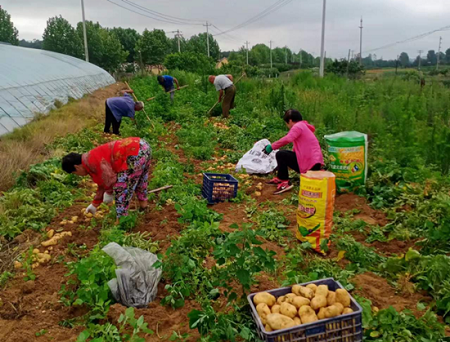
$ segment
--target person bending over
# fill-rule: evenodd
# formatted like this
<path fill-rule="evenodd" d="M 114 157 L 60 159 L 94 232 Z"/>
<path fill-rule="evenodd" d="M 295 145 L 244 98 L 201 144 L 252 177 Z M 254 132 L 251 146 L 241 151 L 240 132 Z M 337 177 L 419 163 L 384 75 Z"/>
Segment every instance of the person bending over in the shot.
<path fill-rule="evenodd" d="M 105 108 L 105 122 L 104 133 L 110 133 L 111 124 L 113 129 L 113 134 L 120 135 L 119 131 L 121 123 L 123 117 L 130 117 L 134 122 L 135 118 L 135 111 L 141 111 L 144 107 L 144 103 L 141 101 L 135 102 L 133 98 L 129 93 L 133 93 L 133 90 L 130 89 L 121 91 L 123 96 L 119 97 L 114 97 L 106 99 Z"/>
<path fill-rule="evenodd" d="M 174 77 L 167 75 L 161 76 L 161 75 L 157 77 L 158 82 L 164 89 L 166 93 L 170 91 L 170 98 L 173 103 L 174 98 L 175 90 L 174 82 L 177 86 L 177 90 L 181 89 L 180 88 L 178 80 Z"/>
<path fill-rule="evenodd" d="M 143 211 L 148 205 L 147 195 L 148 177 L 151 160 L 151 147 L 144 139 L 137 137 L 131 137 L 101 145 L 88 152 L 83 154 L 71 153 L 63 157 L 62 162 L 62 168 L 65 172 L 83 176 L 89 175 L 98 186 L 96 194 L 92 202 L 86 209 L 86 213 L 90 213 L 95 214 L 98 206 L 103 202 L 110 203 L 115 199 L 117 219 L 118 220 L 123 216 L 127 216 L 130 202 L 135 192 L 139 202 L 140 207 Z"/>
<path fill-rule="evenodd" d="M 208 79 L 210 83 L 214 85 L 216 89 L 219 93 L 218 104 L 223 100 L 222 107 L 222 115 L 224 118 L 228 118 L 230 109 L 235 108 L 235 102 L 236 88 L 233 82 L 233 75 L 221 75 L 215 76 L 211 75 Z"/>
<path fill-rule="evenodd" d="M 293 151 L 281 150 L 276 153 L 276 158 L 278 165 L 278 175 L 267 183 L 277 185 L 277 190 L 276 194 L 285 192 L 290 190 L 294 187 L 289 183 L 288 167 L 299 173 L 305 173 L 310 170 L 321 170 L 324 164 L 322 152 L 319 142 L 314 134 L 315 130 L 314 126 L 303 120 L 302 116 L 298 110 L 290 109 L 285 112 L 283 119 L 290 130 L 286 136 L 270 145 L 265 146 L 264 151 L 267 155 L 274 151 L 290 143 L 293 143 Z"/>

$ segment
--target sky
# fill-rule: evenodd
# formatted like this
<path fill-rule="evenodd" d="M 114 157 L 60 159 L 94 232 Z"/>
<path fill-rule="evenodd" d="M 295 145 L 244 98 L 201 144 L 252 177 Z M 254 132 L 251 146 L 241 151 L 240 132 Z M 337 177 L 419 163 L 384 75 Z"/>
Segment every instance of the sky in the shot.
<path fill-rule="evenodd" d="M 404 51 L 412 58 L 418 55 L 418 50 L 438 50 L 440 36 L 442 36 L 442 51 L 446 51 L 450 46 L 450 0 L 327 0 L 325 46 L 327 57 L 338 58 L 347 57 L 349 49 L 359 52 L 360 18 L 363 17 L 363 56 L 373 53 L 379 58 L 392 59 Z M 230 29 L 246 21 L 281 0 L 106 0 L 84 0 L 86 19 L 98 22 L 104 27 L 131 27 L 141 32 L 145 29 L 164 29 L 169 37 L 174 37 L 170 31 L 181 30 L 185 38 L 205 31 L 206 27 L 201 25 L 185 25 L 158 21 L 132 12 L 115 5 L 111 1 L 141 13 L 145 13 L 129 5 L 125 1 L 132 1 L 136 4 L 170 16 L 213 23 L 210 32 L 214 34 Z M 222 51 L 237 50 L 249 40 L 249 47 L 259 43 L 269 45 L 269 41 L 273 40 L 273 47 L 287 47 L 296 52 L 302 49 L 316 56 L 320 54 L 320 46 L 323 0 L 293 0 L 260 20 L 242 28 L 216 37 Z M 0 0 L 1 7 L 9 12 L 15 25 L 19 31 L 19 39 L 41 39 L 48 18 L 58 15 L 64 16 L 74 27 L 81 19 L 81 0 Z M 434 33 L 421 39 L 373 51 L 371 50 L 435 30 L 449 25 L 447 30 Z"/>

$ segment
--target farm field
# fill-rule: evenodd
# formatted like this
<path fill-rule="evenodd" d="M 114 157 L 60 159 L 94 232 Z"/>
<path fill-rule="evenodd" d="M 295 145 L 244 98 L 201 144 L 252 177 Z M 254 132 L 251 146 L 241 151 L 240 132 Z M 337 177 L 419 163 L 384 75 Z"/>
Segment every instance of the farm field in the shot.
<path fill-rule="evenodd" d="M 211 119 L 206 114 L 218 96 L 204 76 L 175 71 L 170 74 L 189 87 L 176 93 L 174 105 L 152 77 L 137 77 L 128 82 L 140 100 L 157 95 L 145 108 L 152 121 L 139 114 L 136 127 L 128 120 L 121 127 L 122 137 L 137 136 L 146 138 L 153 150 L 149 189 L 170 185 L 174 187 L 151 197 L 150 211 L 143 213 L 136 211 L 116 225 L 114 211 L 104 205 L 99 215 L 89 220 L 79 213 L 90 203 L 95 187 L 90 180 L 62 173 L 59 158 L 47 160 L 18 175 L 15 186 L 0 196 L 0 341 L 258 341 L 246 297 L 250 293 L 328 277 L 340 281 L 362 305 L 365 341 L 447 341 L 450 335 L 450 207 L 450 89 L 431 81 L 422 89 L 416 82 L 385 77 L 373 82 L 351 81 L 331 76 L 319 80 L 307 72 L 295 74 L 288 79 L 269 80 L 243 79 L 237 86 L 236 107 L 229 120 L 221 120 L 219 107 Z M 291 193 L 273 195 L 274 187 L 265 184 L 268 178 L 234 173 L 234 165 L 262 137 L 274 141 L 286 134 L 287 130 L 281 116 L 286 108 L 299 108 L 305 119 L 315 126 L 327 160 L 323 135 L 347 130 L 355 130 L 369 134 L 369 177 L 365 188 L 354 194 L 341 194 L 336 197 L 332 243 L 327 256 L 319 256 L 295 238 L 299 177 L 293 175 L 295 187 Z M 110 242 L 141 248 L 158 254 L 163 275 L 156 300 L 147 307 L 132 310 L 114 302 L 107 284 L 115 275 L 114 262 L 100 249 Z M 211 206 L 201 199 L 202 172 L 206 172 L 231 173 L 239 180 L 238 196 L 232 201 Z M 94 128 L 61 137 L 46 146 L 61 155 L 67 152 L 85 152 L 113 138 L 103 134 L 101 123 Z M 52 229 L 56 234 L 67 233 L 55 245 L 45 249 L 41 244 Z M 52 256 L 49 262 L 33 266 L 32 255 L 35 248 Z"/>

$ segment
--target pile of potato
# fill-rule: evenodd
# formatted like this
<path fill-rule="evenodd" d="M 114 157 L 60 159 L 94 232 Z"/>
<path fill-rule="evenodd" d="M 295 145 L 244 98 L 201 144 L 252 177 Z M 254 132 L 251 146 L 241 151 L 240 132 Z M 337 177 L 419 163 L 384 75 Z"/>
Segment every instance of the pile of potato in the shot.
<path fill-rule="evenodd" d="M 234 194 L 234 190 L 235 186 L 234 184 L 217 182 L 213 184 L 213 194 L 212 198 L 213 200 L 218 199 L 225 199 L 232 198 Z"/>
<path fill-rule="evenodd" d="M 314 322 L 323 319 L 335 317 L 344 314 L 352 313 L 350 296 L 346 290 L 340 289 L 333 291 L 329 290 L 327 285 L 320 285 L 310 284 L 306 286 L 292 285 L 292 293 L 276 298 L 269 293 L 265 292 L 256 294 L 253 299 L 258 314 L 265 327 L 265 330 L 269 332 L 288 328 L 303 324 Z"/>

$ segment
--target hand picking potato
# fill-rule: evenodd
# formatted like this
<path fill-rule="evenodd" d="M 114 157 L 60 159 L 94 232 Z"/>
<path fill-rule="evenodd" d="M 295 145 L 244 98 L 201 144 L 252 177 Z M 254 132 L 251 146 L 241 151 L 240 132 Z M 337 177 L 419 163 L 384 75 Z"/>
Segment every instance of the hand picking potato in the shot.
<path fill-rule="evenodd" d="M 300 318 L 298 317 L 294 317 L 294 319 L 293 319 L 296 325 L 301 325 L 302 323 Z"/>
<path fill-rule="evenodd" d="M 256 306 L 256 309 L 260 317 L 262 322 L 265 325 L 267 323 L 266 318 L 268 314 L 271 314 L 271 311 L 269 307 L 265 303 L 261 303 Z"/>
<path fill-rule="evenodd" d="M 297 314 L 297 310 L 295 306 L 286 302 L 285 302 L 281 304 L 280 310 L 280 314 L 287 316 L 293 319 Z"/>
<path fill-rule="evenodd" d="M 347 291 L 343 289 L 340 289 L 336 290 L 336 301 L 340 303 L 345 307 L 349 307 L 350 305 L 350 297 Z"/>
<path fill-rule="evenodd" d="M 337 302 L 333 305 L 338 308 L 339 314 L 343 314 L 342 313 L 344 309 L 344 307 L 341 303 Z"/>
<path fill-rule="evenodd" d="M 295 306 L 298 310 L 301 306 L 306 305 L 310 305 L 310 300 L 301 296 L 296 296 L 291 300 L 291 304 Z"/>
<path fill-rule="evenodd" d="M 261 303 L 264 303 L 270 306 L 274 305 L 276 301 L 276 298 L 272 295 L 266 292 L 262 292 L 257 294 L 256 294 L 253 299 L 255 305 L 257 305 Z"/>
<path fill-rule="evenodd" d="M 279 330 L 288 328 L 296 326 L 294 320 L 284 315 L 275 313 L 276 314 L 269 314 L 267 317 L 267 322 L 271 329 L 275 330 Z"/>
<path fill-rule="evenodd" d="M 335 305 L 333 305 L 326 308 L 325 308 L 323 313 L 325 317 L 326 318 L 330 318 L 334 317 L 339 316 L 339 308 Z"/>
<path fill-rule="evenodd" d="M 323 296 L 326 298 L 328 294 L 329 290 L 327 285 L 319 285 L 316 290 L 315 293 L 316 296 L 322 295 Z"/>
<path fill-rule="evenodd" d="M 309 288 L 301 286 L 299 292 L 300 290 L 300 295 L 306 298 L 311 299 L 314 297 L 314 291 Z"/>
<path fill-rule="evenodd" d="M 327 300 L 327 305 L 330 306 L 334 304 L 335 304 L 336 300 L 336 293 L 333 291 L 328 291 Z"/>
<path fill-rule="evenodd" d="M 342 314 L 347 314 L 355 312 L 350 308 L 346 308 L 344 309 Z"/>
<path fill-rule="evenodd" d="M 316 311 L 319 310 L 319 309 L 327 306 L 327 300 L 325 296 L 321 295 L 317 295 L 312 299 L 310 304 L 312 309 Z"/>
<path fill-rule="evenodd" d="M 299 310 L 299 315 L 303 324 L 314 322 L 318 320 L 316 314 L 312 308 L 308 306 L 302 306 Z"/>
<path fill-rule="evenodd" d="M 315 294 L 316 291 L 318 286 L 315 284 L 310 284 L 306 285 L 306 287 L 311 289 L 311 291 L 312 289 Z"/>
<path fill-rule="evenodd" d="M 280 308 L 282 307 L 278 304 L 274 304 L 276 305 L 273 305 L 271 309 L 271 313 L 280 313 Z"/>

